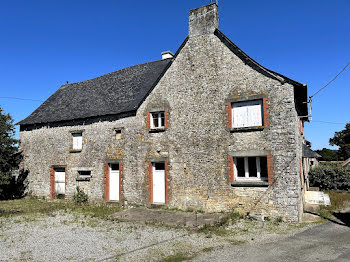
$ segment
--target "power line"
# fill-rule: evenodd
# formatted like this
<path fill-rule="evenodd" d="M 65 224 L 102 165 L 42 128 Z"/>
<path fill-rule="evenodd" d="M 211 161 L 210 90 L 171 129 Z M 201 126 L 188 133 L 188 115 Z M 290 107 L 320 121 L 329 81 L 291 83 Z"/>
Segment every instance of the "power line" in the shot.
<path fill-rule="evenodd" d="M 317 122 L 331 124 L 338 124 L 345 125 L 346 123 L 335 122 L 321 121 L 313 120 L 313 122 Z"/>
<path fill-rule="evenodd" d="M 324 89 L 335 80 L 338 76 L 344 72 L 346 68 L 350 65 L 350 62 L 348 62 L 344 68 L 331 80 L 324 86 L 321 88 L 315 93 L 313 95 L 309 97 L 310 99 L 310 100 L 317 94 Z"/>
<path fill-rule="evenodd" d="M 8 97 L 0 96 L 0 98 L 11 99 L 21 100 L 34 101 L 45 102 L 43 100 L 31 99 L 24 98 L 14 97 Z"/>

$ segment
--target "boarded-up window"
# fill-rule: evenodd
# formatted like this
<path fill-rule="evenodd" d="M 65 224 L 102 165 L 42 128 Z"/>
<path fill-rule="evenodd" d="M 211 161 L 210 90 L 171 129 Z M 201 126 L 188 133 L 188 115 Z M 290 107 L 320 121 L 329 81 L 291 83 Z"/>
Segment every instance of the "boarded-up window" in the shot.
<path fill-rule="evenodd" d="M 73 149 L 76 150 L 81 150 L 82 148 L 83 143 L 82 142 L 82 133 L 72 133 L 73 139 Z"/>
<path fill-rule="evenodd" d="M 262 118 L 262 100 L 255 100 L 253 101 L 249 101 L 233 103 L 232 106 L 232 118 L 233 128 L 248 127 L 257 126 L 261 126 L 263 125 Z"/>

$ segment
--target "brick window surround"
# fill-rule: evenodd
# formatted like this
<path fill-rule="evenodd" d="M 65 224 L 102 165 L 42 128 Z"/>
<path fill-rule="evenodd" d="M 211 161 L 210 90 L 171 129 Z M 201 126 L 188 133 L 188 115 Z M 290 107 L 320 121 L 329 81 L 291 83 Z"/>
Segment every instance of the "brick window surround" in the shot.
<path fill-rule="evenodd" d="M 267 165 L 268 179 L 268 183 L 271 184 L 274 182 L 274 178 L 273 163 L 273 157 L 272 155 L 268 155 L 266 156 L 267 160 Z M 230 183 L 235 182 L 234 165 L 234 156 L 228 156 L 228 182 Z"/>
<path fill-rule="evenodd" d="M 110 180 L 109 176 L 110 174 L 110 170 L 109 163 L 104 163 L 104 199 L 105 201 L 109 201 L 109 194 Z M 123 164 L 122 162 L 118 162 L 119 166 L 119 199 L 120 203 L 122 201 L 123 193 Z"/>
<path fill-rule="evenodd" d="M 146 112 L 145 115 L 145 121 L 147 130 L 149 131 L 156 130 L 151 128 L 151 112 Z M 169 128 L 170 123 L 169 118 L 169 110 L 159 110 L 159 112 L 165 111 L 164 112 L 164 116 L 165 124 L 164 128 L 166 129 Z"/>
<path fill-rule="evenodd" d="M 153 202 L 153 162 L 149 161 L 147 161 L 147 177 L 148 195 L 148 200 L 151 205 Z M 169 201 L 169 184 L 168 179 L 169 181 L 169 163 L 168 161 L 164 161 L 165 171 L 165 206 Z"/>
<path fill-rule="evenodd" d="M 226 128 L 229 129 L 244 129 L 255 128 L 253 127 L 235 128 L 233 127 L 232 118 L 232 103 L 239 102 L 249 101 L 258 100 L 262 100 L 263 114 L 263 126 L 269 126 L 270 124 L 269 106 L 268 101 L 269 101 L 268 97 L 256 96 L 252 97 L 250 97 L 235 99 L 231 99 L 230 101 L 226 101 L 225 105 L 226 117 L 226 124 L 227 122 Z"/>

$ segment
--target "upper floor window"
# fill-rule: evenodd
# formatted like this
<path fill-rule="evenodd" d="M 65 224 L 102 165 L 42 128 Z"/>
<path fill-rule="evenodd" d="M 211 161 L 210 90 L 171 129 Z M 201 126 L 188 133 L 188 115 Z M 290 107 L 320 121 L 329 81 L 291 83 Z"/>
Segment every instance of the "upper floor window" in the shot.
<path fill-rule="evenodd" d="M 255 100 L 251 101 L 237 102 L 232 103 L 232 127 L 234 128 L 251 127 L 259 126 L 263 126 L 263 113 L 262 100 Z"/>
<path fill-rule="evenodd" d="M 82 136 L 82 132 L 78 132 L 76 133 L 72 133 L 73 140 L 73 144 L 72 149 L 75 150 L 82 150 L 83 143 Z"/>
<path fill-rule="evenodd" d="M 151 113 L 151 129 L 160 129 L 165 128 L 165 112 L 163 111 L 159 111 L 161 112 L 155 112 Z"/>

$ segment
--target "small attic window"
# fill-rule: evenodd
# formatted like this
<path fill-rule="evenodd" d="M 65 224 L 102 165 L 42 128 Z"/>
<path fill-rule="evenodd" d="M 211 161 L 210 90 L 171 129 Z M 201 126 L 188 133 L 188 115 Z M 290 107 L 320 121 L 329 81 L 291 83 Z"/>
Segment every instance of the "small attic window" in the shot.
<path fill-rule="evenodd" d="M 159 111 L 161 112 L 155 112 L 151 113 L 151 129 L 164 129 L 165 127 L 165 112 L 163 111 Z"/>
<path fill-rule="evenodd" d="M 121 140 L 122 139 L 122 135 L 123 135 L 122 129 L 115 129 L 114 131 L 114 135 L 116 140 Z"/>

